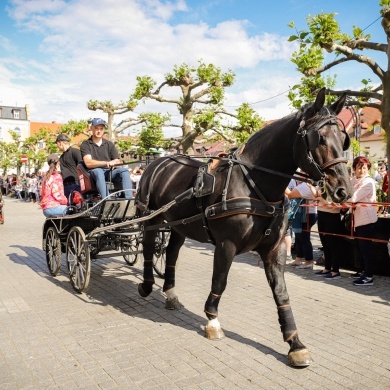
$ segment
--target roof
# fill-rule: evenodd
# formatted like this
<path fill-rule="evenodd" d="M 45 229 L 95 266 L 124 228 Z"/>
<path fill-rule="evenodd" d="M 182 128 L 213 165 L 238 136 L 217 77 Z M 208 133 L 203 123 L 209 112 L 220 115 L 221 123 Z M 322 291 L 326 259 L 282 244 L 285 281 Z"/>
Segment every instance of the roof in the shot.
<path fill-rule="evenodd" d="M 51 132 L 55 134 L 58 134 L 60 129 L 62 125 L 55 122 L 49 122 L 51 123 L 43 122 L 31 122 L 30 125 L 30 136 L 33 136 L 37 134 L 42 128 L 47 129 Z"/>
<path fill-rule="evenodd" d="M 0 106 L 1 116 L 0 114 L 1 119 L 22 120 L 28 120 L 28 118 L 27 111 L 25 107 L 9 106 Z M 15 111 L 19 111 L 19 118 L 14 118 L 14 113 Z"/>

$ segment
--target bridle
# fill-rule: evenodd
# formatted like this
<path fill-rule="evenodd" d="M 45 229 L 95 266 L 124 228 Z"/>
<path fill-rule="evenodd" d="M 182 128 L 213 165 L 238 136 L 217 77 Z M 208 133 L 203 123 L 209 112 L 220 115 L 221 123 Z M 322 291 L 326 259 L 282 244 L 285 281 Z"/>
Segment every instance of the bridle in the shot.
<path fill-rule="evenodd" d="M 327 108 L 325 108 L 328 112 L 329 115 L 323 118 L 314 125 L 313 127 L 305 128 L 306 124 L 305 117 L 301 121 L 297 134 L 301 136 L 305 142 L 306 148 L 307 158 L 311 164 L 313 164 L 318 174 L 322 178 L 318 181 L 318 185 L 322 190 L 325 186 L 325 182 L 326 176 L 324 170 L 332 166 L 341 163 L 348 163 L 347 159 L 343 157 L 338 157 L 328 161 L 320 165 L 315 161 L 312 153 L 320 144 L 321 135 L 320 134 L 320 129 L 327 125 L 336 126 L 345 134 L 345 138 L 343 146 L 343 151 L 348 150 L 350 143 L 350 139 L 345 129 L 343 121 L 336 116 L 331 114 Z"/>

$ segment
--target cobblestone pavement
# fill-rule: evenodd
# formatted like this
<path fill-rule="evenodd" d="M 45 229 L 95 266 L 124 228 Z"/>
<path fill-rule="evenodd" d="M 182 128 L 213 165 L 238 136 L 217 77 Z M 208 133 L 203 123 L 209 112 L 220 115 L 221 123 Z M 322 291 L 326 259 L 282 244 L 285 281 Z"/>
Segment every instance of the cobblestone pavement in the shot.
<path fill-rule="evenodd" d="M 166 311 L 161 290 L 162 280 L 158 279 L 153 293 L 145 300 L 137 294 L 137 284 L 141 281 L 142 259 L 132 268 L 120 258 L 100 259 L 93 263 L 90 285 L 86 293 L 76 294 L 66 275 L 65 258 L 58 278 L 50 276 L 47 269 L 45 255 L 41 248 L 41 231 L 44 219 L 38 205 L 5 198 L 5 224 L 0 227 L 0 389 L 250 389 L 390 389 L 390 277 L 376 277 L 374 286 L 354 287 L 347 271 L 342 271 L 342 279 L 330 282 L 314 276 L 311 270 L 287 270 L 286 279 L 301 339 L 312 353 L 314 364 L 304 370 L 289 367 L 287 358 L 288 344 L 283 342 L 277 319 L 276 308 L 258 256 L 251 253 L 237 257 L 230 272 L 228 286 L 220 305 L 220 320 L 227 338 L 217 342 L 206 340 L 202 328 L 206 322 L 203 307 L 211 285 L 212 259 L 213 248 L 208 245 L 187 241 L 181 252 L 178 265 L 177 291 L 184 308 L 180 311 Z"/>

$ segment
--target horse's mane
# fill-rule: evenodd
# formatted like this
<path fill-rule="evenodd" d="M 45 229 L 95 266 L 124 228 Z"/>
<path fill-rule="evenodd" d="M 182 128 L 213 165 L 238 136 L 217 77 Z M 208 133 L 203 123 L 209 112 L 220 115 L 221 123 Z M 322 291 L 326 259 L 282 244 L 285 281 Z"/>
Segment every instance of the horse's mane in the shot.
<path fill-rule="evenodd" d="M 286 116 L 276 120 L 271 123 L 268 124 L 254 133 L 247 141 L 247 143 L 253 141 L 257 140 L 258 136 L 262 137 L 274 131 L 275 129 L 285 125 L 285 123 L 290 121 L 295 118 L 300 117 L 301 113 L 302 115 L 302 110 L 301 110 L 294 113 L 292 113 Z"/>

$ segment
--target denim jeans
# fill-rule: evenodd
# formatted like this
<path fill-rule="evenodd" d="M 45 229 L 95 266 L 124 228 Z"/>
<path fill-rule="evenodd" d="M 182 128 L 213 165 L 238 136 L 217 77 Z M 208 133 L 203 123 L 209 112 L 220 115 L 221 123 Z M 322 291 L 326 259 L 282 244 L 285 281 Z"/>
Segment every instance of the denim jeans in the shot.
<path fill-rule="evenodd" d="M 307 226 L 307 222 L 302 223 L 302 233 L 295 233 L 295 245 L 296 257 L 303 258 L 308 261 L 313 260 L 313 246 L 311 242 L 311 233 L 310 228 L 316 223 L 317 219 L 317 214 L 308 213 L 309 219 L 309 226 Z"/>
<path fill-rule="evenodd" d="M 65 211 L 67 207 L 66 205 L 61 205 L 54 207 L 43 210 L 43 213 L 45 217 L 50 217 L 63 216 Z"/>
<path fill-rule="evenodd" d="M 114 183 L 121 183 L 122 190 L 130 190 L 125 192 L 125 199 L 133 199 L 132 186 L 129 170 L 125 168 L 117 168 L 112 170 L 110 176 L 110 169 L 96 168 L 90 170 L 91 177 L 95 180 L 96 186 L 102 198 L 108 197 L 109 193 L 107 187 L 106 182 L 111 180 Z"/>

